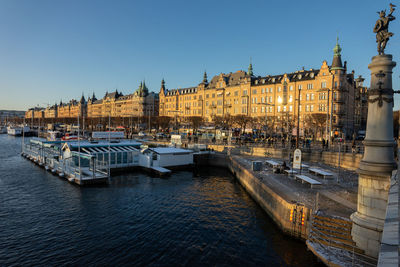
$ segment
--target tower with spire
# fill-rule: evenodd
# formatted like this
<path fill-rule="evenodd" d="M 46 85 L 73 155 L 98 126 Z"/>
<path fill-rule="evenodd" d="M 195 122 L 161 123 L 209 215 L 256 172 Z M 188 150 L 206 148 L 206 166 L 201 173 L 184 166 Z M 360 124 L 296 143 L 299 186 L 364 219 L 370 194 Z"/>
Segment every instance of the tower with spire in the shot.
<path fill-rule="evenodd" d="M 338 42 L 339 41 L 339 37 L 337 37 L 336 42 L 336 44 L 333 50 L 334 54 L 331 67 L 331 70 L 338 71 L 336 70 L 343 71 L 344 71 L 344 69 L 341 58 L 341 52 L 342 50 Z"/>
<path fill-rule="evenodd" d="M 250 59 L 250 64 L 249 65 L 247 74 L 250 76 L 253 76 L 253 70 L 251 58 Z"/>

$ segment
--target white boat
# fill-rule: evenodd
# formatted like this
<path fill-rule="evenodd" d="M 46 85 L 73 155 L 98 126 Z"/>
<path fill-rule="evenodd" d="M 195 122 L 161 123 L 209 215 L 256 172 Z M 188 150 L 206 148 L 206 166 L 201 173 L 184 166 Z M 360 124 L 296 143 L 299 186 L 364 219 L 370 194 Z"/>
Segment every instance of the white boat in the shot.
<path fill-rule="evenodd" d="M 17 136 L 21 136 L 22 134 L 22 129 L 21 127 L 9 126 L 7 129 L 7 133 L 8 135 Z"/>

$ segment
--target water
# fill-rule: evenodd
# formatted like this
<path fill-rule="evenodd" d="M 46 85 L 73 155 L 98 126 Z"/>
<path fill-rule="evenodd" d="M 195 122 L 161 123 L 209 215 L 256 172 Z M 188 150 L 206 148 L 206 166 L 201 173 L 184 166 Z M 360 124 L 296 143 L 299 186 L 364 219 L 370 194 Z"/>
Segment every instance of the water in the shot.
<path fill-rule="evenodd" d="M 174 173 L 169 179 L 152 178 L 144 174 L 134 173 L 114 177 L 111 185 L 85 188 L 74 185 L 45 171 L 19 155 L 21 139 L 0 134 L 0 266 L 51 265 L 125 265 L 179 266 L 309 266 L 317 264 L 316 258 L 306 250 L 304 243 L 283 235 L 270 219 L 228 172 L 218 169 L 208 169 L 199 173 L 185 172 Z"/>

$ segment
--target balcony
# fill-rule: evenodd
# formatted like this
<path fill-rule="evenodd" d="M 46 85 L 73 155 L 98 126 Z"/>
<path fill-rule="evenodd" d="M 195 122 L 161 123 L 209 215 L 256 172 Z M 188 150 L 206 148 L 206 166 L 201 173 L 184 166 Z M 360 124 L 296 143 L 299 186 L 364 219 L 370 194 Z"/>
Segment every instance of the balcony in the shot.
<path fill-rule="evenodd" d="M 333 99 L 333 102 L 338 103 L 345 103 L 344 98 L 345 97 L 337 97 Z"/>
<path fill-rule="evenodd" d="M 340 116 L 344 116 L 345 114 L 345 112 L 340 110 L 335 110 L 334 109 L 333 114 Z"/>

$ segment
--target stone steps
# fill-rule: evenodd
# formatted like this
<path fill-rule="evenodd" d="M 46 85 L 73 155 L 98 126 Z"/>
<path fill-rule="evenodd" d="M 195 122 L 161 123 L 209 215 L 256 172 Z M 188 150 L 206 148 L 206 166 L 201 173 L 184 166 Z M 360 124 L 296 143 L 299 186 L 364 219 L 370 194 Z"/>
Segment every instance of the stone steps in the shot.
<path fill-rule="evenodd" d="M 351 240 L 352 238 L 350 233 L 346 232 L 341 232 L 343 233 L 337 232 L 335 232 L 331 230 L 331 228 L 321 225 L 313 224 L 313 226 L 318 228 L 318 231 L 323 233 L 324 234 L 328 236 L 332 236 L 343 240 Z"/>
<path fill-rule="evenodd" d="M 329 251 L 329 247 L 333 247 L 345 250 L 351 252 L 355 252 L 360 254 L 364 254 L 364 250 L 357 248 L 355 243 L 352 239 L 351 232 L 352 226 L 352 222 L 348 220 L 335 217 L 320 215 L 318 215 L 314 215 L 311 227 L 310 236 L 310 240 L 321 244 L 327 246 L 327 250 Z"/>

